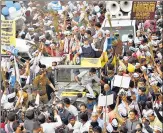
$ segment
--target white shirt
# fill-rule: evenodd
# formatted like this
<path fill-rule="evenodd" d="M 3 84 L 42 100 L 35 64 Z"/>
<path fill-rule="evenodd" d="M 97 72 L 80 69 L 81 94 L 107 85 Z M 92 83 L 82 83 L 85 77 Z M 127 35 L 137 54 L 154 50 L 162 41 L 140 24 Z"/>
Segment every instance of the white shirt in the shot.
<path fill-rule="evenodd" d="M 79 133 L 82 133 L 86 131 L 88 132 L 89 130 L 90 124 L 91 126 L 90 121 L 88 121 L 84 124 L 85 125 L 81 124 L 80 131 Z"/>
<path fill-rule="evenodd" d="M 73 129 L 74 130 L 73 133 L 79 133 L 80 132 L 80 128 L 82 123 L 81 123 L 78 121 L 76 121 L 73 127 L 70 123 L 67 125 L 69 129 Z"/>
<path fill-rule="evenodd" d="M 104 127 L 104 121 L 102 119 L 98 118 L 97 121 L 99 125 L 103 130 Z M 90 119 L 90 124 L 92 122 Z"/>
<path fill-rule="evenodd" d="M 62 123 L 61 119 L 58 115 L 54 117 L 58 120 L 56 121 L 58 122 L 46 123 L 41 124 L 42 129 L 43 127 L 43 132 L 46 133 L 55 133 L 55 129 L 60 126 L 62 125 Z"/>
<path fill-rule="evenodd" d="M 81 81 L 82 85 L 88 85 L 88 83 L 91 87 L 92 85 L 92 80 L 94 80 L 98 83 L 100 83 L 100 78 L 98 78 L 98 76 L 96 74 L 90 75 L 88 71 L 86 74 L 82 76 L 82 80 Z"/>
<path fill-rule="evenodd" d="M 1 100 L 1 104 L 4 106 L 5 103 L 8 103 L 8 99 L 6 94 L 3 94 Z"/>
<path fill-rule="evenodd" d="M 75 116 L 78 116 L 78 111 L 76 107 L 72 105 L 71 104 L 68 108 L 66 107 L 67 110 Z"/>
<path fill-rule="evenodd" d="M 120 115 L 123 114 L 127 114 L 128 112 L 127 108 L 124 102 L 123 103 L 123 100 L 121 104 L 119 104 L 118 109 L 118 111 Z"/>

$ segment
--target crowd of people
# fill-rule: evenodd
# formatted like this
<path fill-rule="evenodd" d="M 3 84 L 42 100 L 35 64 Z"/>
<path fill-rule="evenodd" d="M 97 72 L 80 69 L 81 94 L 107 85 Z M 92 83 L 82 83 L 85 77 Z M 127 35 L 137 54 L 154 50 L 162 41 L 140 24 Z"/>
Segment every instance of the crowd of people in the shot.
<path fill-rule="evenodd" d="M 115 41 L 113 45 L 108 44 L 108 39 L 118 40 L 120 35 L 118 31 L 102 30 L 102 24 L 106 16 L 106 6 L 105 2 L 86 2 L 80 1 L 68 2 L 60 1 L 64 10 L 59 12 L 50 10 L 49 2 L 38 2 L 33 1 L 29 2 L 23 1 L 20 2 L 24 18 L 24 23 L 22 27 L 17 28 L 16 33 L 16 38 L 32 41 L 37 50 L 33 52 L 33 58 L 23 61 L 23 57 L 18 56 L 11 54 L 10 58 L 6 64 L 11 64 L 2 67 L 1 72 L 2 81 L 1 82 L 1 126 L 0 131 L 3 133 L 162 133 L 163 115 L 163 110 L 162 106 L 163 100 L 163 66 L 162 59 L 163 47 L 162 40 L 163 30 L 162 15 L 160 10 L 163 5 L 163 2 L 157 2 L 155 16 L 155 20 L 137 21 L 136 26 L 136 38 L 130 34 L 126 42 L 121 41 L 122 45 L 121 51 L 118 55 L 115 51 L 116 47 L 121 47 Z M 106 52 L 108 56 L 108 61 L 102 70 L 99 77 L 95 68 L 91 68 L 87 74 L 86 72 L 81 79 L 79 70 L 75 69 L 74 72 L 75 82 L 80 85 L 84 85 L 88 89 L 87 102 L 82 104 L 78 108 L 74 105 L 69 97 L 65 98 L 61 101 L 57 102 L 54 100 L 55 94 L 58 90 L 55 84 L 53 70 L 57 68 L 57 62 L 53 62 L 50 68 L 39 62 L 41 55 L 52 57 L 60 57 L 66 54 L 68 59 L 68 65 L 80 65 L 80 58 L 100 58 Z M 92 86 L 95 80 L 101 87 L 101 93 L 106 96 L 114 94 L 113 104 L 106 106 L 98 106 L 98 96 L 93 93 Z M 130 77 L 129 88 L 125 88 L 113 86 L 115 75 Z M 40 107 L 37 103 L 38 99 L 42 104 Z M 95 11 L 95 7 L 100 9 L 98 13 Z M 53 104 L 48 105 L 49 101 Z"/>

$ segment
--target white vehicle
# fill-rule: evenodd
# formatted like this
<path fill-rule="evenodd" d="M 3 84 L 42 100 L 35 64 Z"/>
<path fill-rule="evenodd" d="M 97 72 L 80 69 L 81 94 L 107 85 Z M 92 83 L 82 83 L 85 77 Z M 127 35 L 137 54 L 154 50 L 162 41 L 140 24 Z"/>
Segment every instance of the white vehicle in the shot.
<path fill-rule="evenodd" d="M 30 41 L 17 38 L 16 41 L 16 45 L 15 47 L 18 51 L 18 55 L 24 58 L 25 59 L 29 59 L 33 58 L 33 55 L 32 55 L 34 51 L 31 50 L 32 45 L 35 45 L 33 44 L 35 43 Z M 55 62 L 59 63 L 65 59 L 62 57 L 46 57 L 42 55 L 40 60 L 41 64 L 44 64 L 48 67 L 52 66 L 52 62 L 57 61 Z M 6 49 L 5 46 L 2 46 L 2 49 Z M 8 55 L 2 55 L 2 57 L 6 57 Z"/>
<path fill-rule="evenodd" d="M 108 30 L 114 33 L 117 31 L 119 32 L 120 38 L 122 41 L 123 42 L 127 41 L 129 33 L 130 34 L 132 34 L 134 38 L 132 39 L 135 39 L 136 35 L 135 29 L 136 21 L 134 20 L 130 20 L 132 7 L 132 1 L 119 1 L 121 2 L 113 1 L 106 1 L 106 9 L 107 11 L 105 15 L 105 20 L 103 21 L 102 28 L 104 30 Z M 108 21 L 108 15 L 110 16 L 112 28 L 111 27 Z"/>
<path fill-rule="evenodd" d="M 112 28 L 111 28 L 109 23 L 107 19 L 105 19 L 102 25 L 102 28 L 104 31 L 107 30 L 111 31 L 111 29 L 113 33 L 117 31 L 119 32 L 121 40 L 123 41 L 121 42 L 126 42 L 128 38 L 128 35 L 131 34 L 132 34 L 134 38 L 132 39 L 135 39 L 136 35 L 136 28 L 135 30 L 136 21 L 134 20 L 114 20 L 116 19 L 111 20 Z"/>

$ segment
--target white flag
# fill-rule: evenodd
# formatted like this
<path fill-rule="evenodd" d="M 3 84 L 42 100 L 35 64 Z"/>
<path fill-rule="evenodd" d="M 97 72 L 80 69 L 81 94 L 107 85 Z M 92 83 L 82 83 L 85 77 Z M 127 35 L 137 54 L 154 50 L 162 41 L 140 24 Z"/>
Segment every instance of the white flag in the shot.
<path fill-rule="evenodd" d="M 21 86 L 20 75 L 18 65 L 16 59 L 14 55 L 14 60 L 15 70 L 16 76 L 15 74 L 16 78 L 16 80 Z"/>
<path fill-rule="evenodd" d="M 39 105 L 39 102 L 40 96 L 41 95 L 37 94 L 35 102 L 36 105 Z"/>

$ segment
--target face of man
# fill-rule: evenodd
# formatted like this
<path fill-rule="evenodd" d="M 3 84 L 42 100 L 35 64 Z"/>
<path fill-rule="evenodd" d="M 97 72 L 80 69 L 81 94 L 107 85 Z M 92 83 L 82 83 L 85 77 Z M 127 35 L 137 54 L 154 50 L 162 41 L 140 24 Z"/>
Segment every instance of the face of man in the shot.
<path fill-rule="evenodd" d="M 90 44 L 89 43 L 88 40 L 85 40 L 84 43 L 86 45 Z"/>
<path fill-rule="evenodd" d="M 70 122 L 71 125 L 74 125 L 75 124 L 75 120 L 73 119 L 71 119 Z"/>
<path fill-rule="evenodd" d="M 104 89 L 106 92 L 110 90 L 110 89 L 109 85 L 104 85 Z"/>
<path fill-rule="evenodd" d="M 153 115 L 149 115 L 148 118 L 150 122 L 153 122 L 155 118 L 155 116 Z"/>
<path fill-rule="evenodd" d="M 91 116 L 91 118 L 92 122 L 96 122 L 98 118 L 98 115 L 95 115 Z"/>
<path fill-rule="evenodd" d="M 80 108 L 80 112 L 84 113 L 86 110 L 85 106 L 81 106 Z"/>
<path fill-rule="evenodd" d="M 102 113 L 102 108 L 103 110 L 102 106 L 97 106 L 96 111 L 97 109 L 97 113 Z"/>
<path fill-rule="evenodd" d="M 136 117 L 135 113 L 131 112 L 130 111 L 129 116 L 130 120 L 132 120 L 136 119 Z"/>

